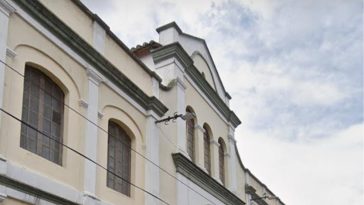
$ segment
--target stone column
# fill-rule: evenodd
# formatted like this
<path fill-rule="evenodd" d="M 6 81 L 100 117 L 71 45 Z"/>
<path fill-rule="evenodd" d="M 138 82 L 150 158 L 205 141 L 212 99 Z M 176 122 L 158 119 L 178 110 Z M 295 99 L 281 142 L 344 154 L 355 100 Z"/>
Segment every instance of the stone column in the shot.
<path fill-rule="evenodd" d="M 87 104 L 87 119 L 90 121 L 86 121 L 85 140 L 85 155 L 91 159 L 97 162 L 97 147 L 98 127 L 96 126 L 98 123 L 98 111 L 99 89 L 99 85 L 102 81 L 102 78 L 94 71 L 88 68 L 87 73 L 89 78 L 88 81 L 88 97 Z M 92 162 L 88 160 L 85 160 L 84 175 L 84 189 L 85 195 L 84 204 L 97 204 L 96 195 L 95 197 L 96 187 L 96 177 L 97 165 Z"/>
<path fill-rule="evenodd" d="M 237 179 L 236 181 L 237 175 L 237 165 L 236 167 L 237 160 L 236 156 L 237 157 L 236 153 L 235 146 L 236 141 L 235 140 L 234 133 L 235 131 L 233 126 L 231 125 L 229 126 L 228 141 L 227 147 L 228 155 L 227 159 L 228 167 L 228 180 L 229 190 L 235 194 L 237 193 Z"/>
<path fill-rule="evenodd" d="M 145 142 L 146 142 L 145 147 L 145 157 L 151 161 L 145 161 L 145 189 L 149 192 L 158 197 L 159 197 L 160 193 L 160 181 L 159 158 L 159 136 L 157 127 L 155 123 L 157 119 L 156 115 L 153 111 L 149 111 L 147 118 Z M 155 205 L 160 204 L 159 200 L 149 194 L 145 194 L 145 205 Z"/>
<path fill-rule="evenodd" d="M 4 93 L 5 79 L 5 71 L 6 67 L 4 63 L 6 62 L 7 44 L 8 29 L 9 19 L 10 15 L 15 12 L 15 8 L 7 1 L 9 0 L 0 0 L 0 60 L 3 62 L 0 62 L 0 108 L 3 108 Z M 1 117 L 0 119 L 0 127 L 1 125 Z"/>
<path fill-rule="evenodd" d="M 187 153 L 186 131 L 186 122 L 180 118 L 176 120 L 177 126 L 177 142 L 178 150 L 176 151 L 183 153 L 186 157 L 190 158 Z M 181 76 L 176 78 L 177 82 L 176 90 L 177 98 L 177 108 L 176 112 L 179 114 L 185 114 L 186 110 L 185 97 L 185 90 L 186 88 Z"/>
<path fill-rule="evenodd" d="M 199 167 L 207 172 L 206 168 L 204 166 L 204 130 L 201 126 L 196 124 L 195 129 L 195 140 L 196 146 L 195 144 L 196 151 L 195 149 L 196 157 L 196 163 Z"/>
<path fill-rule="evenodd" d="M 211 135 L 212 140 L 211 138 L 210 142 L 211 162 L 211 176 L 216 180 L 221 183 L 222 183 L 220 178 L 219 175 L 219 144 L 216 140 L 215 141 Z"/>

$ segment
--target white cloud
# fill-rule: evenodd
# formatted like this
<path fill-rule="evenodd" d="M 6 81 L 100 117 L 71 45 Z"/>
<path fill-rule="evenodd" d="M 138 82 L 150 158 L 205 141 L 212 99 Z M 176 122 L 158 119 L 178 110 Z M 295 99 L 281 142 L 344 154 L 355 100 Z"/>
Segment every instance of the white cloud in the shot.
<path fill-rule="evenodd" d="M 232 95 L 231 107 L 243 122 L 236 132 L 240 152 L 245 164 L 287 204 L 307 205 L 336 204 L 362 204 L 364 192 L 363 187 L 363 77 L 362 1 L 357 0 L 230 0 L 182 1 L 162 0 L 150 1 L 146 0 L 120 1 L 116 0 L 102 1 L 83 0 L 91 9 L 99 14 L 119 37 L 130 47 L 151 39 L 158 40 L 155 28 L 171 21 L 176 21 L 185 32 L 205 38 L 209 47 L 227 91 Z"/>
<path fill-rule="evenodd" d="M 305 205 L 310 204 L 324 204 L 337 205 L 346 204 L 359 205 L 363 203 L 363 185 L 364 165 L 363 146 L 364 124 L 356 124 L 340 131 L 329 138 L 319 139 L 308 142 L 301 143 L 282 141 L 275 138 L 271 138 L 264 133 L 258 133 L 255 131 L 245 131 L 239 140 L 238 147 L 242 154 L 243 162 L 251 165 L 253 173 L 264 182 L 270 186 L 287 204 Z"/>

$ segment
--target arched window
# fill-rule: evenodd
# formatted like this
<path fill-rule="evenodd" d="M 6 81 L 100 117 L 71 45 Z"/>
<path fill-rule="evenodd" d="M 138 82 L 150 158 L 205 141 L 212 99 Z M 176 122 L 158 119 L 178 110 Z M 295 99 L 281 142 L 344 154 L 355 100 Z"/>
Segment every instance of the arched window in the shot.
<path fill-rule="evenodd" d="M 191 118 L 186 120 L 186 132 L 187 148 L 187 152 L 189 156 L 194 163 L 195 160 L 195 141 L 194 137 L 195 127 L 195 119 L 193 118 Z M 193 113 L 193 111 L 187 107 L 186 112 Z"/>
<path fill-rule="evenodd" d="M 211 174 L 211 167 L 210 150 L 210 135 L 209 130 L 206 124 L 203 126 L 204 130 L 204 166 L 209 174 Z"/>
<path fill-rule="evenodd" d="M 108 159 L 107 164 L 108 170 L 111 170 L 107 174 L 107 186 L 115 190 L 128 196 L 130 196 L 130 190 L 131 168 L 131 139 L 123 129 L 116 123 L 112 121 L 109 121 L 108 132 L 109 130 L 108 141 Z"/>
<path fill-rule="evenodd" d="M 225 184 L 225 162 L 224 158 L 225 152 L 225 144 L 222 138 L 219 138 L 218 142 L 219 144 L 219 176 L 222 183 Z"/>
<path fill-rule="evenodd" d="M 62 145 L 57 142 L 62 142 L 64 106 L 64 94 L 60 87 L 47 76 L 39 70 L 27 66 L 25 69 L 23 98 L 22 111 L 22 120 L 33 127 L 28 126 L 24 123 L 22 124 L 21 129 L 20 146 L 40 156 L 58 164 L 62 164 Z M 33 129 L 32 127 L 36 128 L 37 130 Z"/>

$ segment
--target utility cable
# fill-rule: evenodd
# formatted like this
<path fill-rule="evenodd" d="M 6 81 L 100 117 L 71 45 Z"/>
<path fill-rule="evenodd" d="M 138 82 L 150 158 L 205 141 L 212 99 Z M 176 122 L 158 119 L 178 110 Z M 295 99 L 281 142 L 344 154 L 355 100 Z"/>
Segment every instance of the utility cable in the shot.
<path fill-rule="evenodd" d="M 205 199 L 214 205 L 216 204 L 199 192 L 197 191 L 187 184 L 179 179 L 168 171 L 158 165 L 150 159 L 131 147 L 129 147 L 129 149 L 138 155 L 158 168 L 169 176 L 173 178 L 181 183 L 189 189 Z M 97 124 L 89 119 L 81 113 L 69 105 L 55 98 L 54 99 L 54 100 L 63 105 L 74 112 L 81 117 L 95 126 L 102 131 L 110 136 L 111 136 L 118 140 L 118 142 L 123 143 L 121 144 L 127 145 L 126 143 L 120 140 L 116 137 L 110 134 L 108 131 L 101 127 Z M 21 73 L 17 70 L 3 61 L 1 59 L 0 61 L 1 63 L 14 72 L 24 78 L 25 78 L 24 74 Z M 174 146 L 179 150 L 182 152 L 184 152 L 164 134 L 161 135 L 168 141 L 168 142 Z M 36 87 L 43 91 L 44 92 L 50 94 L 49 92 L 40 87 L 36 85 Z M 157 128 L 164 133 L 161 128 Z M 80 152 L 79 153 L 83 155 L 85 155 Z"/>
<path fill-rule="evenodd" d="M 55 142 L 59 144 L 80 156 L 91 162 L 102 169 L 104 169 L 107 173 L 111 174 L 127 183 L 132 186 L 140 190 L 157 199 L 167 205 L 170 205 L 166 201 L 139 186 L 136 185 L 130 182 L 129 180 L 125 179 L 122 177 L 111 171 L 94 160 L 90 158 L 73 148 L 56 139 L 55 139 L 48 135 L 31 125 L 15 116 L 10 113 L 2 108 L 0 108 L 0 112 L 1 111 L 9 116 L 30 128 L 34 130 L 38 133 Z"/>

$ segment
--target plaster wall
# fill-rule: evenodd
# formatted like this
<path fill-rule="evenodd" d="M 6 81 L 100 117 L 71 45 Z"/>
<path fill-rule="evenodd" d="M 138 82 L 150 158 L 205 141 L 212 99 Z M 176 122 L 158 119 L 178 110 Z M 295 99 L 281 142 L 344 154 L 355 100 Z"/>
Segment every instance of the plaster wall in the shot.
<path fill-rule="evenodd" d="M 15 57 L 6 57 L 6 63 L 21 74 L 21 76 L 10 69 L 5 69 L 5 84 L 3 109 L 21 120 L 24 77 L 25 64 L 29 64 L 45 73 L 61 87 L 65 94 L 63 143 L 82 153 L 85 147 L 85 128 L 87 120 L 75 112 L 77 112 L 86 117 L 88 93 L 88 80 L 87 69 L 82 62 L 77 61 L 78 57 L 72 55 L 53 43 L 50 37 L 42 34 L 17 14 L 12 14 L 9 20 L 9 25 L 7 46 L 16 53 Z M 44 182 L 51 180 L 53 184 L 64 184 L 82 193 L 84 181 L 84 165 L 85 159 L 69 150 L 63 148 L 63 157 L 62 165 L 56 164 L 20 147 L 20 123 L 3 113 L 0 133 L 0 155 L 10 162 L 18 165 L 27 173 L 31 171 L 41 175 Z M 100 120 L 96 123 L 104 130 L 98 129 L 98 149 L 97 162 L 107 168 L 107 132 L 109 119 L 116 120 L 129 134 L 133 139 L 132 148 L 144 156 L 144 137 L 146 133 L 146 119 L 145 114 L 136 103 L 125 97 L 125 93 L 112 87 L 109 81 L 99 84 L 98 107 Z M 114 204 L 124 203 L 129 204 L 143 204 L 145 193 L 131 185 L 131 198 L 106 187 L 106 171 L 97 167 L 97 184 L 96 197 L 102 201 Z M 132 151 L 132 174 L 131 179 L 132 183 L 140 187 L 144 187 L 144 167 L 145 159 Z M 14 204 L 19 203 L 6 198 L 5 204 Z M 151 77 L 144 74 L 145 82 L 151 81 Z M 132 61 L 125 61 L 123 66 L 129 67 L 129 63 L 133 65 Z M 47 185 L 38 188 L 47 191 Z M 133 68 L 143 70 L 134 63 Z M 69 106 L 76 111 L 70 110 Z"/>
<path fill-rule="evenodd" d="M 216 89 L 213 77 L 212 78 L 212 74 L 208 66 L 208 65 L 203 57 L 199 54 L 196 54 L 192 56 L 193 62 L 195 66 L 205 77 L 205 78 L 210 85 L 216 90 Z"/>
<path fill-rule="evenodd" d="M 152 79 L 150 75 L 136 63 L 134 59 L 133 59 L 123 50 L 120 47 L 117 43 L 107 35 L 105 42 L 105 50 L 104 57 L 110 61 L 114 65 L 131 80 L 141 89 L 148 95 L 152 95 Z"/>
<path fill-rule="evenodd" d="M 65 103 L 83 114 L 84 110 L 79 107 L 79 101 L 82 97 L 85 90 L 84 86 L 86 78 L 86 73 L 82 67 L 32 28 L 16 15 L 12 15 L 10 19 L 9 30 L 8 46 L 17 53 L 15 59 L 7 58 L 7 64 L 23 75 L 26 63 L 30 64 L 47 74 L 51 78 L 63 89 L 65 96 Z M 66 183 L 80 190 L 82 181 L 78 176 L 82 171 L 83 159 L 63 147 L 63 158 L 62 167 L 47 160 L 20 147 L 20 123 L 6 115 L 2 115 L 4 120 L 2 125 L 1 134 L 1 152 L 7 159 L 22 165 L 27 168 L 37 170 L 45 175 Z M 21 120 L 23 89 L 24 78 L 10 69 L 6 69 L 6 75 L 4 99 L 4 109 Z M 64 122 L 63 135 L 64 143 L 78 150 L 82 150 L 83 133 L 84 122 L 77 114 L 64 107 Z M 25 33 L 29 35 L 22 35 Z"/>
<path fill-rule="evenodd" d="M 26 203 L 15 199 L 9 198 L 6 199 L 2 202 L 0 203 L 3 205 L 31 205 L 30 203 Z"/>
<path fill-rule="evenodd" d="M 151 87 L 152 81 L 149 74 L 136 63 L 120 46 L 107 34 L 104 37 L 104 43 L 102 51 L 100 51 L 108 61 L 109 61 L 128 77 L 131 80 L 141 88 L 146 94 L 151 95 L 152 93 Z M 73 3 L 72 1 L 68 0 L 56 0 L 58 1 L 41 0 L 42 5 L 43 4 L 59 18 L 69 26 L 89 44 L 93 46 L 96 49 L 101 46 L 95 44 L 93 40 L 95 33 L 93 29 L 95 28 L 94 25 L 95 21 L 93 20 Z M 99 27 L 100 30 L 104 28 Z"/>
<path fill-rule="evenodd" d="M 178 41 L 183 47 L 190 56 L 194 56 L 193 55 L 197 50 L 206 61 L 210 69 L 212 75 L 215 82 L 215 86 L 212 86 L 216 91 L 222 100 L 223 99 L 226 103 L 227 101 L 224 91 L 223 86 L 219 81 L 218 78 L 218 74 L 211 58 L 208 52 L 209 52 L 202 41 L 185 35 L 180 35 L 178 39 Z"/>
<path fill-rule="evenodd" d="M 40 2 L 44 5 L 52 12 L 57 16 L 83 38 L 87 42 L 91 45 L 92 45 L 93 23 L 92 19 L 91 19 L 78 8 L 72 1 L 68 0 L 59 0 L 55 1 L 45 0 L 40 0 Z M 77 21 L 74 20 L 77 19 Z"/>
<path fill-rule="evenodd" d="M 220 200 L 209 193 L 207 192 L 199 186 L 188 179 L 182 175 L 178 174 L 177 174 L 179 179 L 185 184 L 187 184 L 189 188 L 185 188 L 180 182 L 178 182 L 179 190 L 179 194 L 183 193 L 179 199 L 178 203 L 176 204 L 180 205 L 189 204 L 193 204 L 220 205 L 224 205 L 224 203 L 220 201 Z"/>

